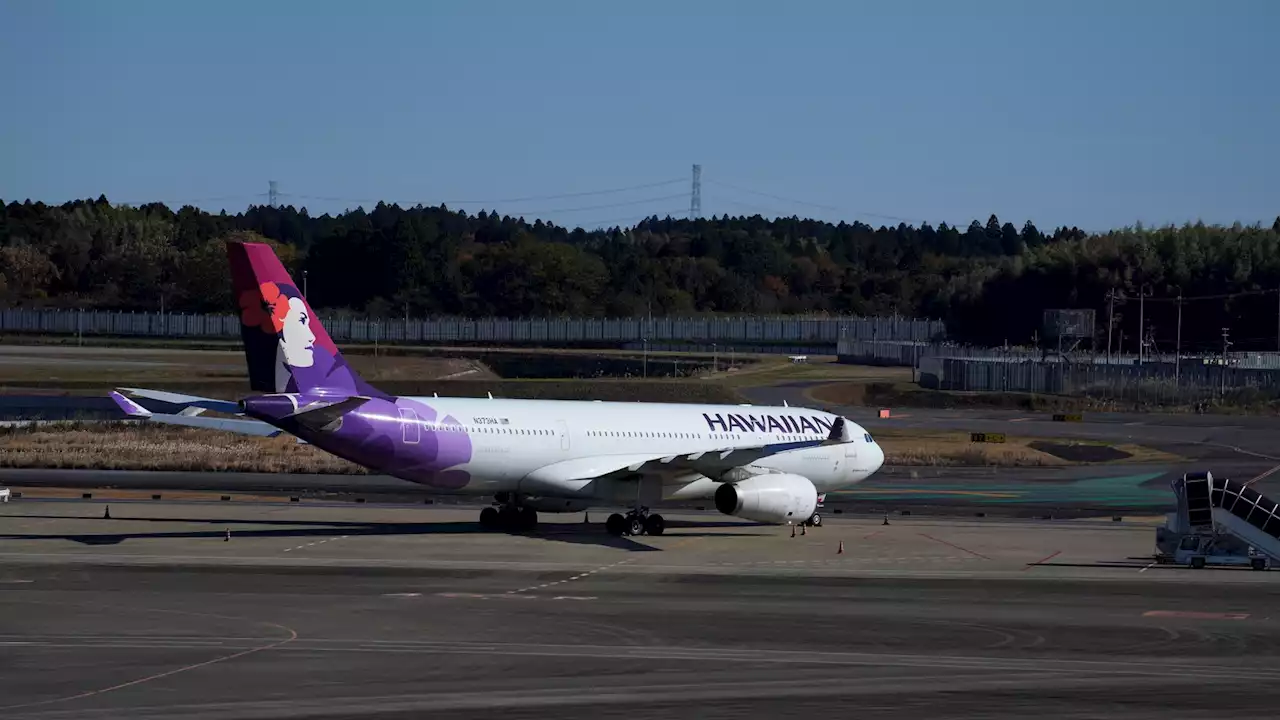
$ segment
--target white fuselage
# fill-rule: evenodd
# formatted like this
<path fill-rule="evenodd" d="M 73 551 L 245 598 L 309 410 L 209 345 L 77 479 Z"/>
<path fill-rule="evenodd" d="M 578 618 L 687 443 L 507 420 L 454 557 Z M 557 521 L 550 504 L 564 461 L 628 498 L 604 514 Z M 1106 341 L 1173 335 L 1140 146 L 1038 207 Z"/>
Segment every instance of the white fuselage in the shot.
<path fill-rule="evenodd" d="M 455 420 L 472 441 L 471 460 L 457 468 L 470 473 L 471 481 L 461 493 L 482 494 L 507 491 L 547 497 L 602 499 L 602 484 L 587 487 L 583 481 L 560 481 L 546 469 L 573 464 L 611 470 L 649 459 L 826 439 L 837 415 L 799 407 L 424 397 L 412 398 Z M 877 471 L 884 461 L 883 451 L 863 428 L 845 419 L 853 442 L 789 450 L 766 456 L 750 464 L 751 470 L 790 473 L 808 478 L 820 493 L 856 484 Z M 649 500 L 711 498 L 720 482 L 688 470 L 646 477 Z"/>

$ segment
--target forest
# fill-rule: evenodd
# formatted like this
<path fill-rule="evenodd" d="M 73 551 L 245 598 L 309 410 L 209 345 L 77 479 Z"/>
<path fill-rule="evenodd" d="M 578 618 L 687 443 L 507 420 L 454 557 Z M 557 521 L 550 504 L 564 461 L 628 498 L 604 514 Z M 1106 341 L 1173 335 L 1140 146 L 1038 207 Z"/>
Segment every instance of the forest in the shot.
<path fill-rule="evenodd" d="M 1182 350 L 1218 350 L 1226 327 L 1236 350 L 1280 348 L 1280 217 L 1271 225 L 1128 227 L 1095 234 L 1066 226 L 1043 232 L 1028 220 L 1019 227 L 993 215 L 962 228 L 945 223 L 887 226 L 781 217 L 649 218 L 633 226 L 586 231 L 487 212 L 472 215 L 442 207 L 386 205 L 312 217 L 305 208 L 252 206 L 235 215 L 161 205 L 121 206 L 101 197 L 54 206 L 32 201 L 0 203 L 0 306 L 228 312 L 232 307 L 223 242 L 230 237 L 271 241 L 300 284 L 305 271 L 309 300 L 319 309 L 385 316 L 604 316 L 728 314 L 844 314 L 941 318 L 952 340 L 977 344 L 1027 343 L 1040 336 L 1044 309 L 1094 308 L 1102 346 L 1108 317 L 1114 317 L 1116 347 L 1137 350 L 1140 292 L 1150 348 L 1172 351 L 1180 312 Z"/>

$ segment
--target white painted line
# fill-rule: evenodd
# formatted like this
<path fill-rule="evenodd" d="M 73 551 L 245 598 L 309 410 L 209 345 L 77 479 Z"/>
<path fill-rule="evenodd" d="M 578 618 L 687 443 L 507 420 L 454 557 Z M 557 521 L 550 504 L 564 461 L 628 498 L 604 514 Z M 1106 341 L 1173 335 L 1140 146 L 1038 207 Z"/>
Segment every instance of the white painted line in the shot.
<path fill-rule="evenodd" d="M 1139 573 L 1142 573 L 1159 563 L 1157 561 L 1153 561 L 1153 562 L 1139 570 Z"/>

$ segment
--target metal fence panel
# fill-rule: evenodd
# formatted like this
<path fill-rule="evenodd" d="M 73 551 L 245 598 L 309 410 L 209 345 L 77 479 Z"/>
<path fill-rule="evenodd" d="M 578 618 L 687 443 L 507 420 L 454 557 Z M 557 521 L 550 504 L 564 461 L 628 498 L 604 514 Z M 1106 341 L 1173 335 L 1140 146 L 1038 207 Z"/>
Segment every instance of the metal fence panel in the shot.
<path fill-rule="evenodd" d="M 943 390 L 1071 395 L 1141 405 L 1183 405 L 1220 400 L 1261 401 L 1280 397 L 1280 370 L 1260 367 L 1244 367 L 1198 358 L 1174 362 L 1146 362 L 1142 364 L 1041 362 L 1028 360 L 1009 362 L 987 359 L 959 358 L 941 358 L 936 362 L 921 364 L 921 384 Z"/>
<path fill-rule="evenodd" d="M 334 340 L 340 342 L 384 341 L 438 343 L 462 342 L 525 343 L 620 343 L 642 341 L 697 344 L 734 343 L 765 347 L 773 344 L 806 348 L 830 346 L 842 341 L 925 342 L 943 337 L 946 329 L 940 321 L 900 318 L 758 316 L 587 318 L 371 318 L 321 313 L 321 320 Z M 233 339 L 241 336 L 237 314 L 198 314 L 9 308 L 0 310 L 0 332 L 25 333 Z"/>

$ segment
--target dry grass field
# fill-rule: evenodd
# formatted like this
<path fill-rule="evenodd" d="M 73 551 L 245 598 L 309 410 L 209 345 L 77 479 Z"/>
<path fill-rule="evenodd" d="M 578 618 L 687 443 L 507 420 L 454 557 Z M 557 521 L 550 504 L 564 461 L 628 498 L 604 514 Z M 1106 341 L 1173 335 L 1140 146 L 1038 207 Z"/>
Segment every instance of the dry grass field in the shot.
<path fill-rule="evenodd" d="M 72 423 L 0 429 L 0 467 L 192 471 L 226 471 L 288 473 L 329 473 L 364 474 L 366 470 L 311 446 L 297 443 L 292 437 L 257 438 L 216 431 L 143 423 L 122 422 L 118 423 Z M 964 434 L 943 432 L 914 433 L 903 430 L 879 431 L 876 436 L 886 453 L 886 464 L 897 466 L 983 466 L 1016 467 L 1061 466 L 1074 464 L 1059 457 L 1028 447 L 1026 439 L 1011 438 L 1004 444 L 974 444 Z M 1154 451 L 1134 446 L 1117 447 L 1131 454 L 1131 462 L 1161 459 Z"/>

